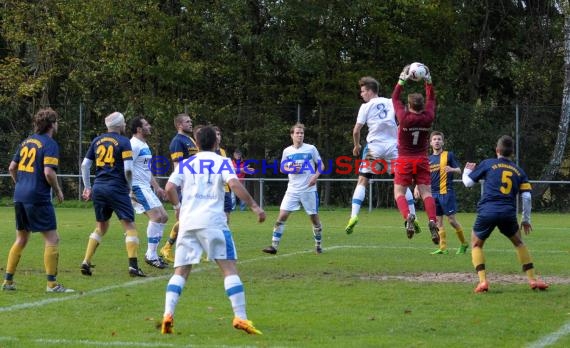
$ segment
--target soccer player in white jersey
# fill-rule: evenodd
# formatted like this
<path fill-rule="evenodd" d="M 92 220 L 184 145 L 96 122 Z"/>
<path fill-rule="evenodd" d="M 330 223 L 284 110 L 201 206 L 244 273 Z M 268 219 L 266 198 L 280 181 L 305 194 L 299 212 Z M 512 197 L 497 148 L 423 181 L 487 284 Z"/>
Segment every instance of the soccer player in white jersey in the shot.
<path fill-rule="evenodd" d="M 193 157 L 181 160 L 176 170 L 172 173 L 166 186 L 166 190 L 169 200 L 174 206 L 179 226 L 174 265 L 174 274 L 170 279 L 166 288 L 165 307 L 161 333 L 170 335 L 173 331 L 173 319 L 175 308 L 193 265 L 200 263 L 201 255 L 205 251 L 209 259 L 216 262 L 223 274 L 225 291 L 231 303 L 234 312 L 233 327 L 251 334 L 261 334 L 247 318 L 244 288 L 236 267 L 237 252 L 224 212 L 224 187 L 227 183 L 233 192 L 250 207 L 257 216 L 260 223 L 266 219 L 265 212 L 257 204 L 241 184 L 236 176 L 230 160 L 215 153 L 217 142 L 216 133 L 211 126 L 205 126 L 195 135 L 200 151 Z M 177 187 L 182 187 L 182 203 L 179 202 Z"/>
<path fill-rule="evenodd" d="M 167 265 L 157 253 L 158 246 L 162 238 L 165 225 L 168 220 L 168 215 L 161 202 L 159 197 L 165 198 L 165 192 L 159 185 L 151 171 L 152 158 L 152 154 L 146 140 L 151 133 L 151 126 L 145 118 L 141 117 L 136 117 L 131 122 L 131 130 L 133 135 L 130 141 L 133 153 L 132 204 L 137 214 L 145 213 L 149 219 L 147 227 L 147 250 L 145 256 L 145 262 L 154 267 L 161 269 L 165 268 Z"/>
<path fill-rule="evenodd" d="M 362 162 L 359 169 L 359 178 L 353 194 L 351 216 L 345 230 L 346 234 L 351 234 L 359 220 L 358 215 L 365 196 L 369 180 L 376 174 L 391 173 L 391 162 L 398 157 L 397 140 L 397 126 L 393 104 L 391 99 L 379 97 L 379 84 L 377 80 L 368 76 L 359 79 L 360 95 L 364 103 L 360 107 L 355 125 L 353 129 L 353 140 L 354 144 L 353 155 L 357 158 L 361 152 L 360 136 L 361 130 L 366 123 L 368 128 L 367 143 L 362 152 Z M 408 188 L 406 195 L 410 211 L 415 212 L 414 198 L 412 192 Z M 420 232 L 419 224 L 414 222 L 416 233 Z M 384 163 L 388 167 L 383 167 Z"/>
<path fill-rule="evenodd" d="M 269 254 L 276 254 L 284 231 L 284 225 L 289 216 L 292 211 L 299 210 L 301 205 L 309 216 L 313 227 L 313 234 L 315 242 L 315 250 L 317 254 L 322 253 L 321 241 L 322 239 L 322 228 L 318 213 L 319 200 L 316 183 L 319 176 L 324 169 L 324 165 L 318 151 L 315 146 L 304 143 L 304 124 L 298 123 L 290 128 L 290 133 L 293 144 L 283 151 L 280 167 L 281 172 L 288 175 L 289 180 L 287 190 L 282 201 L 279 214 L 273 230 L 272 239 L 272 245 L 261 250 Z"/>

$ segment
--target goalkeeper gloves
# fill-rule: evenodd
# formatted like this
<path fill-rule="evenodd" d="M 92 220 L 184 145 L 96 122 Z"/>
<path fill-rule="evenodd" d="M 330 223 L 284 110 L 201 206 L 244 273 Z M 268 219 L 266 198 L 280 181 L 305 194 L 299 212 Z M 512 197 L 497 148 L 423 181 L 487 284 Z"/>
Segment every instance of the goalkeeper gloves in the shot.
<path fill-rule="evenodd" d="M 428 67 L 424 65 L 426 70 L 426 75 L 424 77 L 424 81 L 429 84 L 432 84 L 432 80 L 430 72 Z"/>
<path fill-rule="evenodd" d="M 409 72 L 410 65 L 409 64 L 405 66 L 400 74 L 398 84 L 402 85 L 403 86 L 407 80 L 408 80 L 410 75 Z"/>

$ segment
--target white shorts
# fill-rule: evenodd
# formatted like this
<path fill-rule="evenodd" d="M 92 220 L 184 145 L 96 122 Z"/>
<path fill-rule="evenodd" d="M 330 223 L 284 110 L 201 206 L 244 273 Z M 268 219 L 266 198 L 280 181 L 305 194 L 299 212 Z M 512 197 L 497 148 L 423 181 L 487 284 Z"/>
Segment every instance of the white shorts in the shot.
<path fill-rule="evenodd" d="M 365 147 L 363 151 L 362 159 L 368 161 L 368 163 L 360 163 L 359 173 L 365 174 L 369 173 L 378 174 L 390 174 L 392 166 L 391 162 L 398 157 L 398 153 L 397 144 L 390 144 L 378 142 L 379 143 L 368 143 Z"/>
<path fill-rule="evenodd" d="M 237 253 L 231 232 L 227 230 L 208 228 L 194 230 L 180 231 L 177 240 L 174 267 L 178 267 L 186 265 L 199 264 L 203 252 L 206 252 L 209 260 L 237 260 Z"/>
<path fill-rule="evenodd" d="M 154 208 L 161 207 L 162 203 L 150 187 L 132 186 L 132 190 L 135 196 L 136 200 L 132 200 L 132 204 L 134 209 L 137 214 L 141 214 L 150 210 Z"/>
<path fill-rule="evenodd" d="M 308 215 L 314 215 L 318 213 L 319 199 L 317 191 L 306 192 L 298 193 L 292 193 L 288 190 L 287 190 L 281 203 L 280 210 L 290 211 L 294 211 L 299 210 L 301 205 L 302 205 Z"/>

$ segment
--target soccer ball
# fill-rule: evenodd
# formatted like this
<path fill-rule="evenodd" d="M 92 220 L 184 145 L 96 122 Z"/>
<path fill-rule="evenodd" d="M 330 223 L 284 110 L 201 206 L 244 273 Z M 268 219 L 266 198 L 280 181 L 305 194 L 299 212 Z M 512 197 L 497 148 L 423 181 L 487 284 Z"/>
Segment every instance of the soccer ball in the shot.
<path fill-rule="evenodd" d="M 424 64 L 417 62 L 415 62 L 410 65 L 409 72 L 409 78 L 414 81 L 418 81 L 423 80 L 427 73 L 427 70 Z"/>

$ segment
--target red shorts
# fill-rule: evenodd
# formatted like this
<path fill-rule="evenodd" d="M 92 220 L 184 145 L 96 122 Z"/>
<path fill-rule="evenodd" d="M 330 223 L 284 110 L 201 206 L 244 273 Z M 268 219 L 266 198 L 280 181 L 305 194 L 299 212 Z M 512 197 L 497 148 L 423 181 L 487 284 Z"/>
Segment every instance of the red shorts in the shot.
<path fill-rule="evenodd" d="M 408 187 L 415 183 L 416 184 L 431 185 L 431 178 L 429 161 L 427 155 L 422 157 L 399 157 L 397 158 L 393 169 L 395 174 L 394 183 L 400 185 Z"/>

